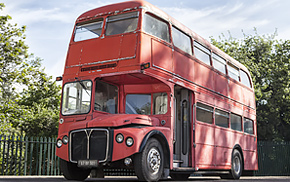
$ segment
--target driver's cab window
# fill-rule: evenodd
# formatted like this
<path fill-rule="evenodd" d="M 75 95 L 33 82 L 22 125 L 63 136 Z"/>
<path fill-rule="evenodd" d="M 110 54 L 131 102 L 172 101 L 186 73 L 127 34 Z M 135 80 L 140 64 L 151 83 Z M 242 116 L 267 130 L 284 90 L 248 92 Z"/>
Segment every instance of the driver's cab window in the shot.
<path fill-rule="evenodd" d="M 155 93 L 153 94 L 127 94 L 126 97 L 126 114 L 136 114 L 149 115 L 153 114 L 154 115 L 161 114 L 165 114 L 167 113 L 168 103 L 167 93 Z"/>
<path fill-rule="evenodd" d="M 118 87 L 104 82 L 98 81 L 96 81 L 96 87 L 95 96 L 94 109 L 100 111 L 107 112 L 112 114 L 116 114 L 118 111 Z"/>
<path fill-rule="evenodd" d="M 128 94 L 126 97 L 126 114 L 135 114 L 150 115 L 151 113 L 151 95 L 149 94 Z"/>
<path fill-rule="evenodd" d="M 153 96 L 153 112 L 154 116 L 156 114 L 163 114 L 167 113 L 167 104 L 168 102 L 167 93 L 154 93 Z"/>

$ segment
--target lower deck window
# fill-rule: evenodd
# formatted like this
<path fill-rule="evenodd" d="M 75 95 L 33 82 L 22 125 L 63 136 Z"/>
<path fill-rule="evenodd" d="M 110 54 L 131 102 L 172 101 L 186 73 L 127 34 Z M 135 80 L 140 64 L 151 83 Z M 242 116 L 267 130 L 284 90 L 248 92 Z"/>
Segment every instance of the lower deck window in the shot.
<path fill-rule="evenodd" d="M 199 122 L 200 121 L 207 123 L 212 124 L 213 116 L 213 107 L 209 106 L 206 105 L 201 103 L 197 103 L 196 112 L 196 118 Z"/>
<path fill-rule="evenodd" d="M 215 111 L 215 123 L 218 127 L 219 126 L 223 127 L 228 128 L 229 122 L 229 114 L 227 112 L 217 109 Z"/>
<path fill-rule="evenodd" d="M 244 131 L 245 133 L 254 134 L 253 123 L 254 122 L 250 119 L 244 118 Z"/>
<path fill-rule="evenodd" d="M 232 113 L 231 116 L 231 129 L 239 131 L 242 131 L 242 117 L 238 115 Z"/>

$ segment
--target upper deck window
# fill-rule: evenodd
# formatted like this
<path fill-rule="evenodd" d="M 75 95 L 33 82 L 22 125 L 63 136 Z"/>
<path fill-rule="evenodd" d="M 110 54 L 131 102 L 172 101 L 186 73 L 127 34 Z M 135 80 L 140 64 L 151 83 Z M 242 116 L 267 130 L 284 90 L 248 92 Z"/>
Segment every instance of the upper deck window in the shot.
<path fill-rule="evenodd" d="M 167 23 L 156 18 L 148 14 L 145 14 L 143 18 L 143 29 L 145 32 L 157 37 L 164 40 L 168 42 L 170 42 L 169 33 L 169 28 Z"/>
<path fill-rule="evenodd" d="M 216 54 L 214 52 L 212 56 L 213 60 L 212 58 L 213 63 L 213 67 L 223 73 L 226 74 L 226 61 L 222 58 Z"/>
<path fill-rule="evenodd" d="M 238 81 L 239 81 L 239 69 L 233 65 L 231 64 L 229 64 L 228 67 L 228 75 L 232 78 Z"/>
<path fill-rule="evenodd" d="M 210 55 L 211 53 L 209 49 L 208 49 L 202 45 L 195 41 L 194 44 L 194 51 L 195 57 L 199 59 L 201 61 L 209 65 L 211 65 L 210 62 Z"/>
<path fill-rule="evenodd" d="M 109 35 L 113 35 L 125 33 L 131 32 L 136 30 L 138 25 L 138 16 L 139 12 L 129 12 L 131 13 L 127 13 L 111 16 L 110 15 L 107 19 L 106 33 L 104 33 L 108 36 Z"/>
<path fill-rule="evenodd" d="M 173 27 L 172 32 L 172 36 L 174 45 L 184 51 L 191 55 L 192 55 L 191 40 L 191 38 L 187 35 L 179 30 L 177 28 Z"/>
<path fill-rule="evenodd" d="M 248 75 L 245 71 L 241 70 L 240 69 L 241 81 L 242 83 L 248 87 L 251 88 L 251 84 L 250 79 Z"/>
<path fill-rule="evenodd" d="M 74 37 L 74 41 L 76 42 L 80 41 L 85 40 L 96 38 L 98 38 L 101 34 L 102 33 L 103 19 L 97 19 L 92 22 L 92 21 L 79 24 L 76 25 L 75 33 Z"/>

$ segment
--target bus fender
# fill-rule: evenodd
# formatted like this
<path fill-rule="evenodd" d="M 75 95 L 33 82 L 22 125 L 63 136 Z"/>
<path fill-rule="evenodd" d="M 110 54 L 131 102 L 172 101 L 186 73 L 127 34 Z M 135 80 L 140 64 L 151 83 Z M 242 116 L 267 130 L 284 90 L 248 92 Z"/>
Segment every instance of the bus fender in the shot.
<path fill-rule="evenodd" d="M 232 156 L 235 149 L 237 149 L 240 153 L 244 164 L 244 156 L 243 151 L 240 145 L 238 144 L 236 144 L 233 148 L 232 152 Z M 244 166 L 243 165 L 243 167 L 244 167 Z M 243 168 L 243 170 L 244 170 L 244 169 Z"/>
<path fill-rule="evenodd" d="M 148 132 L 143 139 L 143 140 L 141 144 L 139 149 L 139 153 L 142 152 L 147 143 L 148 140 L 152 137 L 156 138 L 160 143 L 163 148 L 164 155 L 165 159 L 165 163 L 164 164 L 165 168 L 169 168 L 170 164 L 169 162 L 170 160 L 170 152 L 169 145 L 166 138 L 162 132 L 157 130 L 153 130 L 149 132 Z"/>
<path fill-rule="evenodd" d="M 149 138 L 152 138 L 150 137 L 154 136 L 158 139 L 162 146 L 165 144 L 166 149 L 165 147 L 165 149 L 169 151 L 169 146 L 166 138 L 162 132 L 157 130 L 153 130 L 149 132 L 148 132 L 143 139 L 139 149 L 139 152 L 142 152 Z M 163 143 L 164 142 L 166 143 Z"/>

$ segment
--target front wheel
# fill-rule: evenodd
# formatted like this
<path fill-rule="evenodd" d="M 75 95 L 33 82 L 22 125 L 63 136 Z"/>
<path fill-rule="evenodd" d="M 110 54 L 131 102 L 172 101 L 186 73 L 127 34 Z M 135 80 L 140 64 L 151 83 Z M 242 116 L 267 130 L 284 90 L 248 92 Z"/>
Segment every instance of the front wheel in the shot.
<path fill-rule="evenodd" d="M 66 161 L 62 159 L 60 159 L 60 167 L 62 172 L 64 176 L 67 180 L 75 180 L 82 181 L 86 179 L 87 178 L 91 171 L 90 169 L 86 169 L 80 168 L 77 166 L 77 164 Z"/>
<path fill-rule="evenodd" d="M 157 181 L 160 179 L 164 169 L 164 156 L 161 144 L 160 145 L 159 141 L 154 138 L 150 138 L 152 139 L 149 139 L 145 147 L 142 152 L 135 155 L 134 162 L 134 166 L 135 172 L 139 180 L 144 181 Z"/>

